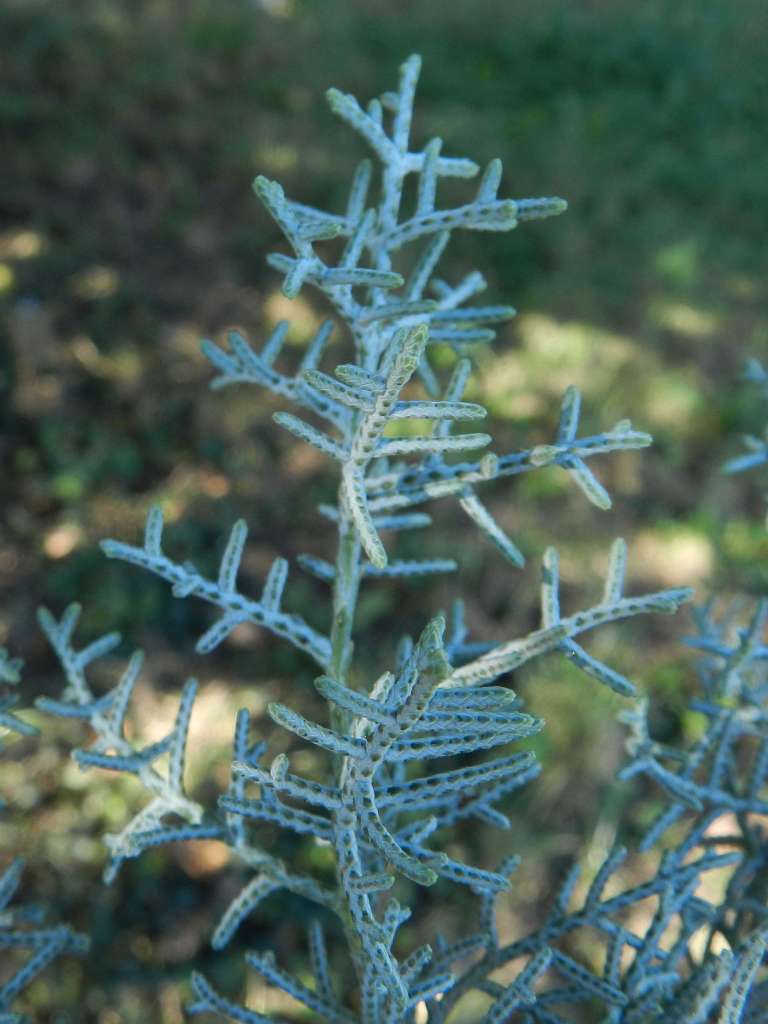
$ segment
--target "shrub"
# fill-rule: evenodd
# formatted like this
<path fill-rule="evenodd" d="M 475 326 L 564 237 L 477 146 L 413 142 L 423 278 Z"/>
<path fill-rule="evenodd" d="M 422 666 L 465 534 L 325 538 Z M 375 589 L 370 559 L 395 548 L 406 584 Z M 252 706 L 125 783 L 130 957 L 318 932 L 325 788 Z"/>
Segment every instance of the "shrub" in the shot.
<path fill-rule="evenodd" d="M 30 904 L 11 904 L 21 882 L 23 864 L 21 859 L 15 859 L 0 876 L 0 949 L 12 951 L 0 969 L 0 1024 L 22 1024 L 28 1018 L 12 1011 L 12 1006 L 19 995 L 39 973 L 55 958 L 65 953 L 84 953 L 89 946 L 86 937 L 76 934 L 68 926 L 40 927 L 44 918 L 43 907 Z M 16 688 L 20 681 L 22 665 L 21 659 L 12 659 L 4 648 L 0 648 L 0 728 L 24 736 L 34 736 L 38 730 L 14 712 L 19 700 Z M 16 956 L 18 952 L 30 954 L 19 963 Z"/>
<path fill-rule="evenodd" d="M 40 698 L 41 710 L 84 720 L 96 735 L 92 745 L 73 753 L 79 765 L 133 774 L 147 790 L 149 802 L 118 834 L 107 836 L 109 882 L 127 861 L 160 844 L 206 838 L 224 842 L 252 874 L 215 926 L 211 945 L 220 951 L 265 898 L 281 893 L 301 897 L 317 910 L 307 938 L 312 980 L 262 951 L 246 954 L 248 965 L 323 1021 L 374 1024 L 416 1020 L 445 1021 L 466 993 L 482 993 L 484 1024 L 576 1020 L 734 1024 L 765 1019 L 768 987 L 758 976 L 765 950 L 766 841 L 759 818 L 767 812 L 768 751 L 763 604 L 744 623 L 707 605 L 697 610 L 701 694 L 691 706 L 707 723 L 700 739 L 686 750 L 656 742 L 632 682 L 581 647 L 582 633 L 639 614 L 674 611 L 691 593 L 685 588 L 628 596 L 624 592 L 626 546 L 615 540 L 601 598 L 592 606 L 565 615 L 560 606 L 557 550 L 549 547 L 542 558 L 540 624 L 526 635 L 495 644 L 470 638 L 459 601 L 448 616 L 424 614 L 367 679 L 353 644 L 358 595 L 369 579 L 409 579 L 454 571 L 453 558 L 397 558 L 398 534 L 431 525 L 423 505 L 450 498 L 494 547 L 500 572 L 514 573 L 524 555 L 482 502 L 482 487 L 488 481 L 558 466 L 597 508 L 609 509 L 611 499 L 588 465 L 593 456 L 647 446 L 651 438 L 623 420 L 601 435 L 579 436 L 580 396 L 568 388 L 553 442 L 499 455 L 486 452 L 490 435 L 455 427 L 484 418 L 485 408 L 464 398 L 474 345 L 494 339 L 494 326 L 515 314 L 509 306 L 471 304 L 486 283 L 477 271 L 452 284 L 436 272 L 455 230 L 502 231 L 564 211 L 560 198 L 499 199 L 501 164 L 492 160 L 468 203 L 447 209 L 435 206 L 440 178 L 474 179 L 480 169 L 470 160 L 443 156 L 439 138 L 414 151 L 409 140 L 419 60 L 413 56 L 402 66 L 399 87 L 362 108 L 353 97 L 329 90 L 330 108 L 365 140 L 379 166 L 377 199 L 371 199 L 373 162 L 358 165 L 343 214 L 331 214 L 287 198 L 278 183 L 258 177 L 254 189 L 291 248 L 268 257 L 290 299 L 308 285 L 320 290 L 335 314 L 315 335 L 297 369 L 283 351 L 288 325 L 282 322 L 257 351 L 237 332 L 225 348 L 205 342 L 217 388 L 239 384 L 264 386 L 303 413 L 278 412 L 275 423 L 338 465 L 338 499 L 318 511 L 338 532 L 334 561 L 301 555 L 299 565 L 329 589 L 323 630 L 283 606 L 288 561 L 277 556 L 257 596 L 244 592 L 237 576 L 248 533 L 244 520 L 234 525 L 213 578 L 169 554 L 160 507 L 150 510 L 142 546 L 105 540 L 103 552 L 166 579 L 176 597 L 203 599 L 219 613 L 195 646 L 200 655 L 216 649 L 240 623 L 253 623 L 301 650 L 316 670 L 315 689 L 328 705 L 327 719 L 318 723 L 282 702 L 267 707 L 274 724 L 324 752 L 322 778 L 294 773 L 286 753 L 264 761 L 266 743 L 254 737 L 247 708 L 236 716 L 230 788 L 210 807 L 184 789 L 184 761 L 197 683 L 185 683 L 173 727 L 164 739 L 142 745 L 124 727 L 143 658 L 137 651 L 111 690 L 97 694 L 88 673 L 121 639 L 113 633 L 81 646 L 73 639 L 80 609 L 74 604 L 59 619 L 43 610 L 40 622 L 63 667 L 67 685 L 60 699 Z M 500 943 L 495 922 L 498 899 L 506 899 L 517 858 L 508 856 L 493 870 L 461 862 L 445 852 L 445 837 L 471 821 L 507 829 L 512 823 L 499 804 L 541 770 L 531 751 L 517 746 L 545 727 L 506 684 L 512 672 L 532 659 L 562 654 L 594 681 L 631 701 L 623 716 L 630 728 L 625 778 L 644 776 L 662 791 L 664 806 L 641 847 L 667 846 L 644 882 L 607 895 L 626 850 L 613 848 L 583 891 L 574 867 L 537 926 L 509 943 Z M 461 934 L 404 949 L 398 935 L 419 887 L 448 884 L 468 889 L 476 911 Z M 265 824 L 306 836 L 332 852 L 332 878 L 283 862 L 263 839 Z M 253 1024 L 271 1020 L 193 973 L 191 1015 L 210 1013 Z M 354 982 L 343 986 L 328 964 L 328 937 L 337 948 L 343 941 Z M 570 943 L 580 929 L 593 935 L 603 951 L 584 962 Z M 703 898 L 701 878 L 717 868 L 726 878 L 720 897 Z M 650 920 L 633 912 L 649 897 L 656 905 Z M 505 984 L 493 974 L 510 964 L 517 970 Z M 333 358 L 333 338 L 347 355 Z M 432 359 L 438 347 L 451 358 Z"/>

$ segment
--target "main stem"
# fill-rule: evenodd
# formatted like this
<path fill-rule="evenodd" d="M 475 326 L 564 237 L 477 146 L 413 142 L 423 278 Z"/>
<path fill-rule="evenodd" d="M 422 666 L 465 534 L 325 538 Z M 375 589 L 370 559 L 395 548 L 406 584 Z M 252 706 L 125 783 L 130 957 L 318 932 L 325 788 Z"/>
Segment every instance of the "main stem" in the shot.
<path fill-rule="evenodd" d="M 359 588 L 361 548 L 358 536 L 347 510 L 341 486 L 338 501 L 338 545 L 333 595 L 333 619 L 330 636 L 331 642 L 330 673 L 333 679 L 344 685 L 349 685 L 349 675 L 353 651 L 352 632 Z M 362 981 L 364 966 L 361 939 L 351 911 L 341 864 L 337 857 L 337 883 L 340 900 L 339 910 L 348 946 L 359 977 Z M 349 732 L 350 715 L 343 709 L 331 704 L 330 716 L 332 728 L 344 736 Z M 341 795 L 345 789 L 345 755 L 335 754 L 333 760 L 335 788 Z M 356 839 L 348 817 L 353 814 L 353 808 L 346 808 L 341 814 L 337 814 L 336 830 L 346 830 L 350 842 L 356 846 Z"/>

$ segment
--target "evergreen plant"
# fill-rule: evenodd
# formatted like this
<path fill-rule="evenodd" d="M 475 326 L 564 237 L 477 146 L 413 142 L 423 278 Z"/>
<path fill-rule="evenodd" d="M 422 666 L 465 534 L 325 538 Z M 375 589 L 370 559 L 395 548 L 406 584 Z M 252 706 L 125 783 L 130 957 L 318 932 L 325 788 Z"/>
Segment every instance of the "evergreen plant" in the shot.
<path fill-rule="evenodd" d="M 323 777 L 310 779 L 294 770 L 287 754 L 266 758 L 269 735 L 256 737 L 247 706 L 236 715 L 230 785 L 211 806 L 184 788 L 187 735 L 198 686 L 192 678 L 184 684 L 172 730 L 160 741 L 142 743 L 125 726 L 143 657 L 137 650 L 106 694 L 92 689 L 91 668 L 121 642 L 116 632 L 82 644 L 75 636 L 80 609 L 74 604 L 58 617 L 43 609 L 39 621 L 62 666 L 66 686 L 59 697 L 38 699 L 42 711 L 83 720 L 92 739 L 73 755 L 79 766 L 133 774 L 147 792 L 147 804 L 116 834 L 107 836 L 106 882 L 149 847 L 204 838 L 225 843 L 248 877 L 212 931 L 212 948 L 222 950 L 263 901 L 283 892 L 300 897 L 315 909 L 306 939 L 311 979 L 268 952 L 247 952 L 247 965 L 328 1024 L 442 1024 L 468 992 L 481 993 L 486 1005 L 476 1023 L 730 1024 L 768 1022 L 768 983 L 764 977 L 768 875 L 768 721 L 764 601 L 743 620 L 709 603 L 695 610 L 700 690 L 692 705 L 706 726 L 688 749 L 656 742 L 634 683 L 581 646 L 585 634 L 632 616 L 673 612 L 692 595 L 686 587 L 628 596 L 624 589 L 627 545 L 614 540 L 600 598 L 586 609 L 561 610 L 556 548 L 542 555 L 540 622 L 527 634 L 495 643 L 469 636 L 460 600 L 446 614 L 423 611 L 370 677 L 354 646 L 360 590 L 372 579 L 404 580 L 456 571 L 454 558 L 400 558 L 398 536 L 430 527 L 429 506 L 446 499 L 478 529 L 510 582 L 525 556 L 482 500 L 485 483 L 536 471 L 562 469 L 597 509 L 610 509 L 610 497 L 591 469 L 593 457 L 644 447 L 652 440 L 625 420 L 594 436 L 579 433 L 580 394 L 568 387 L 552 442 L 496 455 L 489 434 L 475 429 L 487 409 L 465 397 L 475 346 L 494 339 L 494 326 L 515 315 L 511 306 L 475 304 L 486 283 L 477 271 L 457 281 L 437 271 L 455 230 L 502 231 L 563 212 L 562 199 L 499 199 L 502 165 L 495 159 L 482 171 L 472 160 L 443 155 L 441 139 L 413 146 L 411 124 L 420 60 L 404 62 L 397 88 L 362 106 L 351 96 L 329 89 L 329 107 L 372 151 L 355 171 L 344 210 L 332 214 L 287 197 L 279 183 L 259 176 L 254 191 L 285 237 L 288 250 L 268 256 L 288 299 L 314 287 L 333 310 L 295 366 L 283 321 L 259 347 L 233 332 L 226 347 L 204 342 L 216 389 L 240 385 L 268 389 L 294 410 L 275 413 L 275 424 L 325 455 L 338 473 L 336 500 L 317 509 L 337 534 L 329 560 L 304 554 L 298 565 L 327 588 L 325 627 L 316 628 L 282 603 L 290 566 L 279 554 L 257 589 L 238 574 L 248 534 L 245 520 L 234 524 L 213 577 L 176 555 L 159 506 L 149 512 L 142 544 L 104 540 L 103 553 L 167 580 L 175 597 L 206 601 L 216 614 L 195 646 L 199 655 L 212 651 L 241 623 L 252 623 L 303 652 L 328 711 L 318 722 L 285 702 L 267 706 L 273 724 L 323 753 Z M 531 931 L 501 943 L 495 923 L 499 900 L 514 900 L 515 836 L 503 801 L 542 770 L 525 741 L 545 727 L 509 686 L 521 665 L 562 656 L 625 700 L 629 758 L 621 776 L 643 777 L 662 794 L 664 805 L 640 846 L 660 851 L 646 879 L 616 892 L 616 875 L 628 851 L 614 847 L 584 888 L 575 865 Z M 468 889 L 476 909 L 460 936 L 426 935 L 424 943 L 407 949 L 398 936 L 419 886 Z M 34 957 L 0 992 L 0 1022 L 17 1021 L 9 1006 L 30 975 L 60 951 L 81 949 L 83 940 L 66 929 L 17 932 L 14 918 L 0 915 L 0 946 L 29 943 Z M 512 831 L 509 855 L 492 868 L 460 862 L 446 851 L 446 836 L 471 822 Z M 194 972 L 189 1013 L 254 1024 L 274 1021 Z M 265 824 L 307 837 L 333 851 L 334 877 L 320 877 L 276 856 Z M 465 203 L 450 208 L 437 205 L 443 178 L 479 179 Z M 588 963 L 578 957 L 570 940 L 579 931 L 590 934 L 596 953 Z M 725 880 L 718 898 L 702 895 L 702 878 L 717 869 Z M 331 970 L 328 946 L 344 946 L 348 973 Z M 9 900 L 18 874 L 13 866 L 0 883 L 0 908 Z M 766 460 L 757 441 L 734 470 Z M 452 352 L 447 380 L 432 354 L 440 346 Z M 25 729 L 10 713 L 10 697 L 0 707 L 3 724 Z M 649 919 L 632 912 L 649 897 L 656 909 Z M 17 665 L 4 660 L 2 680 L 14 683 Z M 495 974 L 514 964 L 512 980 L 501 983 Z"/>

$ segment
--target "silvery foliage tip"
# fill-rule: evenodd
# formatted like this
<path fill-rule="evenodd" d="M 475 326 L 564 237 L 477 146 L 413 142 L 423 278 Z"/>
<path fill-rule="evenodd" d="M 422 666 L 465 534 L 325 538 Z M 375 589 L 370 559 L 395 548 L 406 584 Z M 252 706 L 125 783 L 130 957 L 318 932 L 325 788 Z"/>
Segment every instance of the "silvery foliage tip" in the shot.
<path fill-rule="evenodd" d="M 722 466 L 723 472 L 731 474 L 748 471 L 765 466 L 768 462 L 768 423 L 763 430 L 763 436 L 747 435 L 743 436 L 743 445 L 746 450 L 744 454 L 730 459 Z M 757 359 L 753 358 L 747 361 L 742 378 L 747 382 L 758 387 L 763 397 L 768 399 L 768 373 Z M 765 523 L 768 527 L 768 517 Z"/>
<path fill-rule="evenodd" d="M 623 1024 L 673 990 L 659 941 L 670 921 L 700 922 L 705 907 L 691 895 L 703 871 L 733 862 L 733 856 L 706 852 L 698 861 L 669 857 L 651 882 L 610 898 L 602 891 L 622 860 L 620 850 L 610 854 L 580 909 L 569 909 L 577 877 L 572 871 L 544 927 L 504 948 L 495 929 L 498 901 L 509 889 L 517 858 L 507 858 L 493 870 L 462 863 L 440 848 L 445 829 L 467 820 L 510 829 L 512 822 L 499 804 L 541 770 L 531 751 L 511 748 L 544 728 L 506 684 L 512 672 L 539 657 L 565 657 L 592 679 L 625 697 L 636 694 L 632 682 L 581 646 L 584 633 L 639 614 L 673 611 L 691 595 L 685 587 L 634 596 L 625 594 L 626 544 L 612 544 L 604 587 L 595 604 L 566 614 L 561 608 L 558 553 L 550 546 L 542 558 L 540 623 L 529 634 L 497 643 L 471 639 L 459 600 L 444 614 L 416 624 L 368 684 L 361 682 L 352 642 L 358 594 L 370 578 L 418 576 L 453 571 L 454 559 L 399 559 L 390 554 L 398 533 L 431 525 L 424 504 L 451 497 L 496 549 L 510 573 L 524 561 L 522 553 L 477 494 L 485 482 L 553 466 L 563 469 L 596 507 L 609 508 L 611 499 L 586 463 L 596 455 L 647 446 L 651 439 L 624 420 L 603 434 L 579 436 L 580 394 L 567 388 L 553 442 L 500 455 L 487 451 L 489 434 L 455 427 L 485 418 L 483 406 L 465 399 L 473 347 L 494 337 L 494 326 L 515 314 L 511 307 L 470 304 L 486 283 L 477 271 L 454 284 L 436 275 L 437 266 L 455 229 L 499 231 L 564 210 L 562 199 L 500 200 L 501 163 L 492 160 L 469 203 L 451 209 L 437 208 L 438 184 L 443 177 L 474 178 L 480 170 L 471 160 L 443 156 L 440 139 L 412 151 L 409 138 L 419 59 L 412 56 L 401 68 L 399 87 L 362 108 L 354 98 L 331 89 L 330 108 L 364 139 L 380 169 L 377 196 L 372 194 L 373 160 L 360 163 L 343 213 L 328 213 L 286 197 L 281 185 L 259 176 L 255 190 L 292 250 L 269 257 L 289 298 L 308 285 L 322 291 L 352 340 L 355 359 L 326 369 L 335 322 L 324 322 L 292 372 L 281 354 L 289 325 L 279 323 L 258 352 L 236 331 L 225 348 L 207 341 L 203 348 L 217 373 L 212 386 L 259 385 L 297 408 L 274 414 L 278 426 L 325 454 L 338 473 L 338 500 L 318 509 L 338 533 L 335 561 L 304 554 L 298 564 L 330 589 L 327 628 L 317 629 L 283 604 L 290 566 L 279 555 L 256 590 L 240 570 L 247 539 L 246 522 L 235 522 L 213 576 L 174 556 L 159 506 L 149 511 L 142 544 L 107 539 L 103 552 L 166 579 L 177 598 L 195 597 L 214 606 L 218 615 L 196 644 L 201 655 L 216 649 L 241 622 L 255 624 L 303 652 L 316 669 L 315 688 L 328 704 L 327 721 L 314 721 L 286 703 L 272 702 L 267 711 L 274 724 L 320 751 L 327 769 L 321 781 L 293 772 L 289 753 L 265 761 L 266 742 L 252 737 L 250 714 L 243 708 L 235 722 L 230 785 L 214 807 L 204 805 L 184 788 L 185 750 L 196 690 L 194 679 L 184 686 L 175 722 L 164 740 L 142 745 L 124 725 L 143 659 L 136 651 L 105 695 L 93 692 L 88 676 L 94 662 L 111 657 L 121 638 L 113 632 L 82 646 L 74 639 L 80 608 L 73 604 L 59 619 L 43 610 L 39 620 L 64 669 L 66 685 L 60 699 L 40 699 L 41 709 L 87 721 L 97 738 L 74 756 L 81 767 L 129 772 L 145 787 L 150 801 L 117 835 L 108 837 L 110 881 L 125 862 L 157 844 L 199 838 L 224 841 L 247 871 L 247 880 L 217 922 L 211 945 L 222 950 L 263 901 L 283 892 L 300 896 L 318 909 L 306 939 L 312 978 L 286 971 L 271 953 L 247 953 L 247 962 L 266 982 L 284 990 L 320 1020 L 350 1024 L 410 1024 L 426 1006 L 430 1021 L 442 1022 L 465 992 L 480 991 L 491 1001 L 484 1023 L 561 1021 L 556 1006 L 596 1001 Z M 477 905 L 476 928 L 456 940 L 442 937 L 402 954 L 399 932 L 412 911 L 387 893 L 396 882 L 406 894 L 409 885 L 457 884 L 466 887 Z M 333 852 L 334 881 L 289 866 L 263 845 L 264 824 L 312 838 Z M 191 1014 L 208 1013 L 251 1024 L 275 1020 L 219 993 L 204 975 L 193 974 Z M 597 929 L 609 945 L 602 976 L 576 961 L 561 941 L 581 926 Z M 329 965 L 327 934 L 337 946 L 342 935 L 357 981 L 357 993 L 340 992 Z M 623 911 L 650 895 L 659 898 L 658 919 L 641 935 L 621 923 Z M 429 357 L 436 344 L 452 348 L 456 358 L 448 380 L 442 382 Z M 758 954 L 757 939 L 732 955 L 745 979 Z M 490 977 L 497 968 L 522 957 L 524 964 L 506 987 Z M 403 186 L 409 174 L 417 179 L 415 210 L 403 212 Z M 421 436 L 398 433 L 398 422 L 415 418 L 430 425 Z M 337 262 L 322 258 L 315 243 L 341 239 Z M 405 245 L 417 249 L 406 276 L 393 267 Z"/>
<path fill-rule="evenodd" d="M 88 939 L 64 925 L 48 926 L 44 924 L 45 910 L 38 905 L 13 903 L 22 879 L 23 861 L 18 857 L 0 873 L 0 950 L 14 950 L 29 953 L 28 958 L 17 967 L 9 961 L 9 969 L 0 975 L 0 1024 L 29 1024 L 30 1017 L 13 1011 L 13 1004 L 33 980 L 56 958 L 65 954 L 84 954 L 88 948 Z M 18 703 L 18 695 L 15 689 L 21 680 L 22 660 L 17 658 L 11 658 L 6 649 L 0 647 L 0 754 L 3 753 L 3 729 L 25 736 L 35 736 L 39 730 L 11 711 Z M 5 803 L 0 799 L 0 808 L 6 808 Z"/>
<path fill-rule="evenodd" d="M 38 730 L 12 712 L 17 705 L 19 700 L 16 688 L 20 681 L 23 664 L 22 660 L 18 658 L 11 658 L 6 648 L 0 647 L 0 728 L 23 735 L 33 735 Z"/>

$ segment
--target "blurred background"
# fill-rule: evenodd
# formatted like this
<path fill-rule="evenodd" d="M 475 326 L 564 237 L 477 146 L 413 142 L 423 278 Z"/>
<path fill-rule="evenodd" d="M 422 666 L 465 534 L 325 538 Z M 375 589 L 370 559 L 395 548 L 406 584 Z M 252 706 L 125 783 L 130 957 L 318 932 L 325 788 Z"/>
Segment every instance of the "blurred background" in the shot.
<path fill-rule="evenodd" d="M 102 557 L 96 542 L 107 535 L 134 542 L 151 502 L 164 503 L 173 553 L 211 571 L 232 521 L 244 515 L 252 531 L 243 578 L 256 591 L 274 555 L 329 554 L 333 534 L 314 507 L 334 493 L 325 462 L 270 425 L 277 403 L 252 388 L 213 393 L 198 341 L 237 326 L 258 344 L 279 319 L 291 318 L 290 342 L 298 354 L 327 311 L 308 289 L 288 304 L 263 257 L 282 242 L 249 187 L 256 172 L 279 179 L 295 199 L 339 210 L 362 145 L 327 109 L 323 91 L 333 84 L 365 100 L 395 85 L 398 65 L 413 51 L 424 56 L 414 129 L 415 145 L 440 134 L 447 154 L 504 160 L 503 196 L 561 195 L 571 204 L 566 215 L 503 235 L 455 235 L 442 272 L 454 280 L 476 267 L 488 278 L 487 301 L 513 303 L 520 313 L 479 356 L 471 397 L 488 405 L 498 453 L 550 440 L 567 384 L 584 391 L 583 433 L 599 432 L 625 416 L 655 436 L 654 448 L 590 462 L 615 499 L 613 511 L 598 512 L 553 468 L 490 488 L 490 507 L 529 558 L 522 572 L 504 564 L 452 506 L 435 508 L 437 528 L 403 543 L 402 554 L 459 555 L 462 577 L 404 587 L 371 583 L 360 604 L 360 672 L 387 668 L 395 639 L 462 592 L 475 638 L 507 638 L 536 624 L 538 561 L 546 544 L 560 547 L 565 599 L 575 608 L 594 601 L 612 537 L 628 538 L 632 588 L 693 584 L 700 600 L 711 590 L 764 592 L 768 581 L 764 479 L 722 477 L 718 468 L 762 422 L 759 396 L 737 380 L 747 356 L 768 357 L 765 303 L 768 139 L 765 67 L 768 9 L 762 0 L 610 0 L 453 0 L 440 4 L 399 0 L 5 0 L 0 6 L 0 457 L 3 479 L 0 549 L 0 641 L 27 662 L 23 704 L 60 689 L 60 675 L 34 620 L 40 603 L 59 614 L 74 598 L 83 602 L 82 642 L 113 628 L 124 634 L 121 656 L 142 645 L 149 657 L 136 700 L 136 735 L 155 737 L 173 714 L 182 681 L 194 673 L 203 685 L 193 722 L 189 777 L 192 789 L 210 802 L 227 784 L 228 746 L 236 708 L 247 705 L 258 722 L 269 699 L 282 699 L 318 717 L 309 662 L 256 629 L 242 628 L 211 657 L 196 657 L 193 642 L 212 619 L 200 602 L 174 600 L 164 584 Z M 8 745 L 1 787 L 11 806 L 0 832 L 0 867 L 21 848 L 29 862 L 23 893 L 95 937 L 92 957 L 51 967 L 25 998 L 35 1021 L 180 1023 L 190 965 L 257 1010 L 296 1016 L 296 1005 L 266 989 L 243 968 L 243 950 L 272 945 L 284 964 L 304 965 L 307 906 L 276 896 L 222 956 L 208 949 L 211 927 L 244 876 L 214 842 L 149 852 L 104 890 L 102 833 L 118 829 L 144 800 L 131 780 L 75 769 L 68 752 L 88 742 L 84 730 L 30 713 L 43 738 Z M 500 924 L 506 936 L 532 924 L 554 881 L 581 850 L 589 869 L 619 832 L 631 839 L 654 812 L 654 796 L 611 782 L 622 755 L 617 699 L 552 657 L 514 683 L 549 728 L 536 742 L 543 776 L 512 801 L 513 834 L 478 828 L 448 838 L 450 853 L 491 867 L 510 849 L 527 855 Z M 670 740 L 694 736 L 698 724 L 683 711 L 691 686 L 691 657 L 679 643 L 690 623 L 683 614 L 604 629 L 590 649 L 636 680 L 656 701 L 659 734 Z M 405 952 L 438 929 L 455 935 L 472 902 L 438 887 L 427 895 L 403 891 L 422 911 L 401 933 Z M 294 568 L 288 590 L 290 606 L 326 629 L 323 588 Z M 322 874 L 330 869 L 315 849 L 265 829 L 271 849 Z M 110 685 L 123 662 L 114 657 L 94 685 Z M 470 1022 L 488 1000 L 461 1010 Z M 343 950 L 332 951 L 346 982 Z"/>

